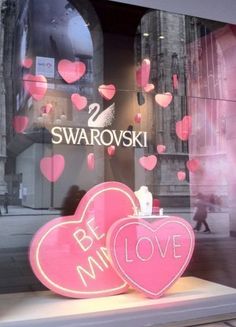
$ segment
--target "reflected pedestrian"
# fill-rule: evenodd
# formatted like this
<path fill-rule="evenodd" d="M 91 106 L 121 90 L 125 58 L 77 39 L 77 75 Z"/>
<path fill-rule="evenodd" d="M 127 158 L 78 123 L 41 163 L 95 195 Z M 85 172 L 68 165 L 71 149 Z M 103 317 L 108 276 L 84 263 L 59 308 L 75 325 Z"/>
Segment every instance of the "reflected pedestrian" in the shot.
<path fill-rule="evenodd" d="M 9 201 L 9 197 L 8 193 L 6 193 L 4 194 L 3 205 L 4 209 L 6 214 L 8 214 L 8 209 Z"/>
<path fill-rule="evenodd" d="M 62 206 L 61 214 L 62 216 L 66 216 L 73 215 L 75 212 L 79 203 L 82 198 L 86 193 L 86 191 L 82 190 L 81 191 L 77 185 L 72 185 L 69 189 L 63 201 Z"/>
<path fill-rule="evenodd" d="M 196 221 L 196 224 L 194 228 L 195 231 L 200 231 L 202 226 L 203 224 L 205 228 L 206 229 L 202 232 L 207 233 L 211 233 L 211 231 L 208 224 L 206 220 L 207 219 L 208 209 L 208 204 L 203 194 L 199 193 L 197 196 L 196 209 L 195 216 L 194 214 L 193 220 Z"/>

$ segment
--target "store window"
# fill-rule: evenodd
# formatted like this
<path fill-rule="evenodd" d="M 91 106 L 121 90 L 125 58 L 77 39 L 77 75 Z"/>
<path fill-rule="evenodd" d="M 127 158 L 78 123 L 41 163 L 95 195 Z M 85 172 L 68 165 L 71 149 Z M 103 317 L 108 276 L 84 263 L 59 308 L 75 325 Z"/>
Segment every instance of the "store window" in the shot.
<path fill-rule="evenodd" d="M 36 232 L 59 216 L 73 216 L 80 202 L 85 209 L 91 189 L 105 182 L 120 182 L 134 192 L 147 189 L 152 199 L 147 216 L 162 214 L 181 217 L 194 229 L 196 244 L 191 260 L 183 275 L 197 277 L 235 288 L 234 269 L 232 262 L 236 228 L 234 216 L 235 211 L 234 142 L 234 108 L 236 97 L 234 82 L 235 52 L 235 26 L 203 19 L 105 1 L 26 0 L 17 1 L 5 23 L 5 34 L 10 36 L 5 51 L 6 118 L 5 123 L 6 135 L 5 158 L 1 159 L 1 197 L 2 203 L 0 225 L 0 293 L 11 293 L 27 291 L 45 290 L 48 284 L 38 280 L 31 269 L 28 258 L 30 243 Z M 94 267 L 102 272 L 110 262 L 102 245 L 96 253 L 103 265 L 96 263 Z M 136 249 L 142 262 L 152 257 L 153 244 L 146 242 L 150 256 L 145 256 L 139 248 L 139 242 Z M 98 241 L 104 238 L 90 222 L 88 228 Z M 73 249 L 69 246 L 55 252 L 57 258 L 63 253 L 64 259 Z M 78 274 L 87 288 L 83 267 L 77 267 Z M 105 214 L 102 223 L 103 228 L 109 228 L 109 218 Z M 156 239 L 162 258 L 167 253 Z M 67 236 L 62 233 L 56 242 L 63 243 Z M 174 251 L 179 246 L 177 241 L 173 238 Z M 81 244 L 81 238 L 74 232 L 75 239 Z M 138 210 L 134 200 L 133 211 Z M 93 279 L 95 273 L 91 272 L 89 276 Z M 126 201 L 119 206 L 126 207 Z M 220 256 L 222 261 L 215 260 Z"/>

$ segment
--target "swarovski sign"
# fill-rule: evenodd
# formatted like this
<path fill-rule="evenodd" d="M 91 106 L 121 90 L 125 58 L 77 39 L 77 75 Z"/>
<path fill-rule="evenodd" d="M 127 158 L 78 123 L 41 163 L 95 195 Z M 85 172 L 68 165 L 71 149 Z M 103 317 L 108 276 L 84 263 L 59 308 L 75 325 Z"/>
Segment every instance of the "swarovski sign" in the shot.
<path fill-rule="evenodd" d="M 53 144 L 61 144 L 61 143 L 73 145 L 91 145 L 108 146 L 112 145 L 128 147 L 147 147 L 147 132 L 142 131 L 116 130 L 93 128 L 88 129 L 75 127 L 68 127 L 54 126 L 51 130 Z"/>

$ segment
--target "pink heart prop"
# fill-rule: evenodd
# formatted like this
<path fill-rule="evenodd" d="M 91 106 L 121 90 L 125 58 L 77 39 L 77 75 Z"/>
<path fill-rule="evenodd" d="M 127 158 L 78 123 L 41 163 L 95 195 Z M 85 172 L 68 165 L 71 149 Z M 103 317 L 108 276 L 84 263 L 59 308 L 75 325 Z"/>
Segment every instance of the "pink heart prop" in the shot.
<path fill-rule="evenodd" d="M 147 86 L 149 80 L 150 74 L 150 68 L 151 64 L 149 59 L 144 59 L 140 67 L 136 72 L 136 82 L 138 87 L 143 87 Z"/>
<path fill-rule="evenodd" d="M 47 91 L 47 79 L 42 75 L 36 75 L 36 76 L 29 74 L 27 74 L 23 76 L 24 86 L 25 90 L 36 100 L 38 101 L 42 99 Z"/>
<path fill-rule="evenodd" d="M 157 159 L 155 155 L 152 155 L 148 156 L 144 156 L 139 159 L 139 162 L 142 167 L 150 171 L 154 169 L 157 163 Z"/>
<path fill-rule="evenodd" d="M 99 92 L 101 96 L 107 100 L 111 100 L 114 96 L 116 92 L 116 87 L 112 84 L 108 84 L 110 85 L 100 85 L 98 89 Z"/>
<path fill-rule="evenodd" d="M 87 106 L 87 98 L 83 96 L 81 96 L 78 94 L 75 93 L 71 95 L 71 100 L 74 105 L 78 111 L 82 110 L 83 109 Z"/>
<path fill-rule="evenodd" d="M 34 237 L 30 247 L 30 263 L 35 274 L 42 283 L 51 290 L 64 296 L 75 298 L 85 298 L 103 296 L 107 296 L 121 293 L 126 291 L 128 287 L 126 283 L 119 277 L 112 267 L 108 256 L 105 242 L 107 231 L 114 222 L 133 213 L 133 208 L 139 205 L 134 194 L 126 185 L 116 182 L 107 182 L 95 186 L 87 192 L 80 202 L 74 216 L 60 217 L 49 222 L 39 229 Z"/>
<path fill-rule="evenodd" d="M 58 71 L 62 78 L 68 83 L 73 83 L 77 81 L 84 75 L 86 71 L 86 67 L 84 63 L 79 61 L 74 62 L 68 61 L 70 60 L 62 59 L 58 64 Z"/>
<path fill-rule="evenodd" d="M 48 103 L 44 106 L 42 106 L 40 110 L 42 114 L 48 114 L 52 111 L 53 107 L 52 104 Z"/>
<path fill-rule="evenodd" d="M 107 152 L 109 156 L 113 156 L 115 154 L 116 148 L 114 145 L 112 145 L 107 148 Z"/>
<path fill-rule="evenodd" d="M 156 93 L 155 100 L 161 107 L 166 108 L 168 107 L 171 102 L 173 98 L 172 94 L 169 92 L 167 92 L 163 94 L 157 94 Z"/>
<path fill-rule="evenodd" d="M 200 168 L 201 166 L 199 160 L 195 159 L 190 159 L 192 160 L 188 160 L 186 164 L 189 171 L 193 173 L 197 172 Z"/>
<path fill-rule="evenodd" d="M 177 74 L 173 74 L 172 79 L 173 85 L 173 87 L 176 91 L 179 87 L 179 83 L 178 76 Z"/>
<path fill-rule="evenodd" d="M 137 123 L 137 124 L 141 123 L 142 116 L 141 113 L 136 113 L 135 117 L 134 118 L 135 123 Z"/>
<path fill-rule="evenodd" d="M 157 152 L 160 154 L 164 153 L 166 150 L 166 146 L 161 144 L 157 145 Z"/>
<path fill-rule="evenodd" d="M 87 156 L 87 166 L 89 170 L 94 170 L 95 166 L 95 158 L 94 153 L 89 153 Z"/>
<path fill-rule="evenodd" d="M 184 181 L 186 178 L 186 173 L 183 171 L 179 171 L 177 174 L 178 180 L 180 181 Z"/>
<path fill-rule="evenodd" d="M 147 223 L 144 219 L 129 218 L 122 219 L 112 225 L 107 236 L 107 248 L 114 267 L 123 279 L 135 289 L 150 298 L 157 298 L 164 294 L 184 272 L 192 256 L 194 248 L 194 234 L 192 228 L 184 219 L 177 217 L 168 217 L 168 216 L 151 224 Z"/>
<path fill-rule="evenodd" d="M 13 119 L 13 128 L 15 129 L 16 133 L 20 133 L 24 132 L 27 127 L 27 126 L 29 122 L 29 120 L 27 116 L 15 116 Z"/>
<path fill-rule="evenodd" d="M 22 60 L 22 64 L 21 62 L 22 67 L 27 68 L 28 69 L 32 67 L 33 61 L 31 58 L 24 58 L 26 59 Z"/>
<path fill-rule="evenodd" d="M 188 140 L 192 130 L 192 120 L 191 116 L 184 116 L 184 118 L 176 123 L 176 133 L 180 140 L 181 139 L 182 141 L 186 141 Z"/>
<path fill-rule="evenodd" d="M 51 182 L 55 182 L 59 179 L 63 172 L 64 171 L 65 163 L 64 157 L 62 155 L 56 154 L 58 155 L 54 155 L 51 157 L 45 157 L 41 159 L 40 164 L 40 169 L 43 175 L 47 180 Z"/>
<path fill-rule="evenodd" d="M 146 93 L 148 93 L 152 91 L 152 89 L 153 91 L 155 87 L 154 84 L 148 84 L 143 87 L 145 88 L 143 88 Z"/>

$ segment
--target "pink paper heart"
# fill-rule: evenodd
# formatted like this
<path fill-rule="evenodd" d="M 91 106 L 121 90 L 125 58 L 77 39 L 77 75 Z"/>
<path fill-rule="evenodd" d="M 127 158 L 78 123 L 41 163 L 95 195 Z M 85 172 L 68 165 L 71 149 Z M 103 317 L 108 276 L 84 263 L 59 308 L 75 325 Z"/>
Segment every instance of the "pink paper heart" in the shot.
<path fill-rule="evenodd" d="M 107 148 L 107 152 L 109 156 L 113 156 L 115 154 L 116 148 L 114 145 L 112 145 Z"/>
<path fill-rule="evenodd" d="M 108 84 L 110 85 L 100 85 L 98 89 L 99 92 L 101 96 L 107 100 L 111 100 L 114 96 L 116 92 L 116 87 L 112 84 Z"/>
<path fill-rule="evenodd" d="M 152 155 L 148 156 L 144 156 L 139 159 L 139 162 L 142 167 L 150 171 L 154 169 L 157 163 L 157 159 L 155 155 Z"/>
<path fill-rule="evenodd" d="M 139 124 L 140 122 L 141 124 L 142 117 L 141 113 L 136 113 L 134 119 L 135 123 Z"/>
<path fill-rule="evenodd" d="M 22 67 L 27 68 L 28 69 L 32 67 L 33 61 L 31 58 L 24 58 L 26 59 L 22 60 L 22 64 L 21 62 Z"/>
<path fill-rule="evenodd" d="M 51 103 L 47 103 L 46 105 L 41 107 L 40 110 L 42 114 L 48 114 L 52 111 L 53 107 Z"/>
<path fill-rule="evenodd" d="M 47 180 L 51 182 L 55 182 L 59 179 L 62 174 L 64 170 L 65 165 L 65 161 L 63 156 L 59 154 L 57 154 L 50 157 L 45 157 L 41 159 L 40 164 L 40 169 L 43 175 Z"/>
<path fill-rule="evenodd" d="M 86 71 L 86 67 L 84 63 L 80 61 L 72 62 L 68 60 L 64 59 L 58 63 L 58 71 L 61 76 L 66 82 L 70 84 L 75 82 L 79 80 L 84 75 Z"/>
<path fill-rule="evenodd" d="M 26 116 L 15 116 L 13 119 L 13 128 L 15 129 L 16 133 L 23 133 L 27 127 L 29 122 L 29 118 Z"/>
<path fill-rule="evenodd" d="M 111 225 L 121 217 L 125 217 L 133 213 L 133 208 L 139 205 L 134 194 L 126 185 L 116 182 L 107 182 L 95 186 L 86 193 L 80 202 L 74 216 L 62 217 L 51 220 L 38 230 L 34 237 L 30 247 L 30 262 L 33 270 L 38 279 L 47 287 L 54 292 L 68 297 L 77 298 L 85 298 L 103 296 L 107 296 L 121 293 L 126 291 L 128 287 L 127 283 L 120 278 L 111 266 L 106 247 L 106 234 Z"/>
<path fill-rule="evenodd" d="M 193 173 L 197 172 L 200 168 L 201 167 L 200 163 L 198 159 L 190 159 L 192 160 L 188 160 L 186 164 L 189 171 Z"/>
<path fill-rule="evenodd" d="M 95 158 L 94 153 L 89 153 L 87 156 L 87 166 L 89 170 L 94 170 L 95 168 Z"/>
<path fill-rule="evenodd" d="M 176 125 L 176 133 L 179 138 L 183 141 L 187 141 L 188 140 L 192 130 L 192 120 L 191 116 L 184 116 L 182 120 L 177 122 Z"/>
<path fill-rule="evenodd" d="M 172 94 L 169 92 L 167 92 L 163 94 L 157 94 L 156 93 L 155 100 L 161 107 L 166 108 L 168 107 L 171 102 L 173 98 Z"/>
<path fill-rule="evenodd" d="M 150 72 L 151 63 L 149 59 L 144 59 L 140 67 L 136 72 L 136 82 L 138 87 L 143 87 L 147 86 L 148 82 L 149 82 Z"/>
<path fill-rule="evenodd" d="M 151 224 L 147 223 L 145 220 L 133 218 L 126 218 L 114 223 L 110 229 L 107 236 L 107 248 L 114 267 L 122 278 L 135 289 L 150 298 L 157 298 L 164 294 L 184 272 L 193 254 L 195 240 L 192 228 L 184 219 L 177 217 L 169 217 L 167 216 L 163 219 L 159 219 Z"/>
<path fill-rule="evenodd" d="M 184 181 L 186 178 L 186 173 L 183 171 L 178 171 L 177 176 L 179 181 Z"/>
<path fill-rule="evenodd" d="M 27 74 L 23 76 L 24 86 L 25 90 L 36 100 L 38 101 L 42 99 L 47 91 L 47 79 L 42 75 L 36 75 L 36 76 L 29 74 Z"/>
<path fill-rule="evenodd" d="M 157 152 L 160 154 L 164 153 L 166 150 L 166 146 L 161 144 L 157 145 Z"/>
<path fill-rule="evenodd" d="M 74 105 L 78 111 L 83 110 L 87 105 L 87 98 L 83 96 L 81 96 L 78 94 L 75 93 L 71 95 L 71 100 Z"/>
<path fill-rule="evenodd" d="M 155 89 L 155 88 L 154 84 L 148 84 L 143 87 L 144 91 L 148 93 Z"/>

